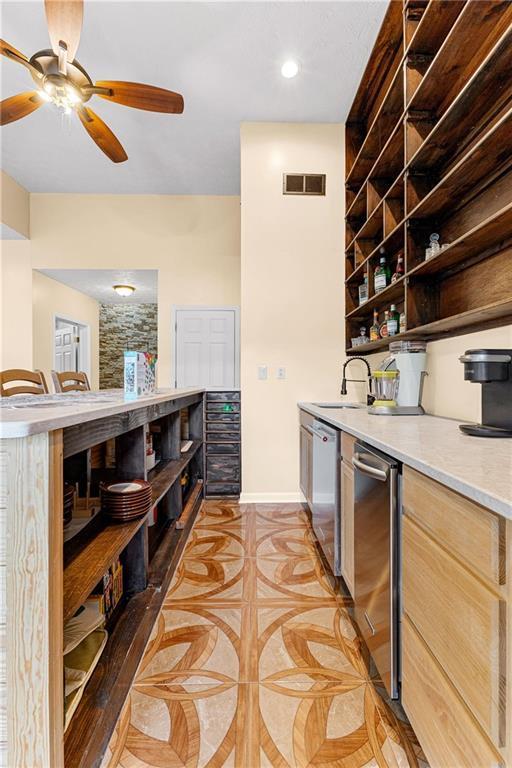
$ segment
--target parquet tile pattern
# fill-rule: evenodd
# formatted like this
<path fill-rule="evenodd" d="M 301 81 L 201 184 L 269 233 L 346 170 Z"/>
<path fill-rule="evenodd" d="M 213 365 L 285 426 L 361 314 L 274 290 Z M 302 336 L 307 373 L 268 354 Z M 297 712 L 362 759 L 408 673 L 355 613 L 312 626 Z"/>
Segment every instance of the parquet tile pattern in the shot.
<path fill-rule="evenodd" d="M 135 681 L 101 768 L 307 768 L 429 768 L 413 733 L 396 706 L 391 706 L 360 642 L 348 611 L 350 602 L 335 589 L 318 555 L 306 511 L 301 505 L 246 505 L 209 501 L 203 505 L 149 641 Z"/>

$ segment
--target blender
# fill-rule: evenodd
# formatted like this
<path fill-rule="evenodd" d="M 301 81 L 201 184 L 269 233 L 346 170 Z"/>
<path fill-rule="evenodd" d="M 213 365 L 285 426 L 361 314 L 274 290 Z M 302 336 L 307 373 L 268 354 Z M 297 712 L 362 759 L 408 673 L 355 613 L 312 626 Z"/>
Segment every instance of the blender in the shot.
<path fill-rule="evenodd" d="M 390 355 L 383 360 L 379 367 L 372 373 L 372 390 L 377 399 L 368 409 L 369 413 L 377 415 L 421 415 L 425 413 L 421 403 L 424 377 L 426 373 L 426 342 L 420 341 L 396 341 L 389 344 Z M 385 386 L 382 382 L 387 379 L 384 373 L 399 373 L 398 377 L 390 379 Z M 386 391 L 386 397 L 380 398 L 377 389 L 380 385 L 381 391 Z"/>

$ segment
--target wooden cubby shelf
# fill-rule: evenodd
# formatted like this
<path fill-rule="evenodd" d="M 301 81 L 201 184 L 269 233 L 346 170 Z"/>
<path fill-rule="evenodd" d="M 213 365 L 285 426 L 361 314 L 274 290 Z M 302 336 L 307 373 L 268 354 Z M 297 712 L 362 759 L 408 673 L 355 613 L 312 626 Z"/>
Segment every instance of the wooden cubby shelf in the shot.
<path fill-rule="evenodd" d="M 119 556 L 129 543 L 145 521 L 146 517 L 125 523 L 105 524 L 98 533 L 90 537 L 88 541 L 64 569 L 63 580 L 63 618 L 64 622 L 71 618 L 83 602 L 90 594 L 108 568 Z"/>
<path fill-rule="evenodd" d="M 392 339 L 419 338 L 430 340 L 512 322 L 512 83 L 512 4 L 506 0 L 411 0 L 391 2 L 347 120 L 345 294 L 346 354 L 366 354 L 386 348 Z M 392 304 L 405 315 L 406 329 L 403 333 L 351 348 L 351 341 L 364 325 L 368 336 L 375 309 L 380 314 Z M 400 255 L 404 261 L 404 277 L 374 295 L 374 272 L 383 253 L 392 274 Z M 438 232 L 442 249 L 434 257 L 425 260 L 430 234 Z M 367 276 L 369 299 L 359 306 L 357 290 Z M 381 116 L 385 116 L 385 129 L 378 143 L 375 136 Z"/>
<path fill-rule="evenodd" d="M 163 497 L 180 476 L 202 445 L 202 441 L 194 440 L 187 452 L 182 454 L 181 458 L 177 460 L 162 460 L 148 474 L 148 480 L 152 487 L 153 506 L 159 503 Z"/>

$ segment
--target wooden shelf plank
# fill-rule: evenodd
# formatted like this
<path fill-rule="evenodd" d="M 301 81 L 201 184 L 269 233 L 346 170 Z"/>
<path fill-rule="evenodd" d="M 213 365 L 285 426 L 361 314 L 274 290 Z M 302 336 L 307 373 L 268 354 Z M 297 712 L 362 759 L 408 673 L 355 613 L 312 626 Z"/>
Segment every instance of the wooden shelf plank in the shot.
<path fill-rule="evenodd" d="M 416 277 L 437 274 L 445 272 L 457 265 L 483 253 L 491 249 L 499 250 L 512 240 L 512 202 L 509 205 L 486 219 L 456 240 L 451 243 L 435 257 L 422 262 L 406 273 L 406 277 Z"/>
<path fill-rule="evenodd" d="M 512 25 L 467 82 L 417 150 L 407 165 L 408 170 L 424 171 L 437 165 L 455 154 L 469 144 L 474 136 L 475 127 L 481 126 L 482 118 L 510 92 L 510 72 L 512 68 Z"/>
<path fill-rule="evenodd" d="M 430 0 L 408 46 L 407 53 L 414 53 L 431 55 L 436 53 L 456 19 L 462 10 L 467 0 Z"/>
<path fill-rule="evenodd" d="M 409 102 L 408 109 L 416 110 L 444 111 L 446 106 L 452 101 L 453 94 L 459 91 L 462 83 L 475 68 L 475 60 L 490 50 L 500 34 L 506 29 L 509 20 L 512 16 L 509 0 L 470 0 L 464 6 L 447 35 L 416 90 Z M 478 45 L 474 44 L 475 35 L 478 35 Z"/>
<path fill-rule="evenodd" d="M 369 354 L 388 347 L 390 342 L 401 340 L 410 340 L 419 339 L 429 341 L 447 336 L 451 336 L 461 333 L 469 332 L 472 327 L 476 326 L 480 329 L 485 327 L 489 328 L 501 325 L 504 318 L 512 320 L 512 298 L 496 302 L 428 323 L 394 336 L 347 349 L 346 353 L 350 355 L 357 354 Z"/>
<path fill-rule="evenodd" d="M 512 164 L 512 106 L 482 137 L 449 171 L 439 182 L 418 204 L 409 214 L 411 219 L 424 218 L 436 215 L 451 204 L 454 199 L 461 201 L 466 194 L 475 190 L 479 182 L 508 165 Z"/>
<path fill-rule="evenodd" d="M 153 506 L 159 502 L 178 478 L 202 445 L 202 440 L 193 441 L 192 445 L 186 453 L 182 454 L 181 458 L 177 460 L 160 461 L 158 465 L 148 473 L 148 481 L 152 485 Z"/>
<path fill-rule="evenodd" d="M 403 298 L 405 289 L 405 278 L 403 277 L 391 284 L 377 294 L 374 294 L 365 302 L 347 314 L 346 319 L 354 321 L 367 321 L 372 315 L 374 309 L 381 311 L 385 307 L 389 307 L 390 303 L 395 303 L 397 299 Z"/>
<path fill-rule="evenodd" d="M 63 618 L 64 622 L 71 618 L 82 603 L 90 594 L 108 568 L 119 556 L 145 521 L 146 516 L 126 523 L 112 524 L 106 524 L 103 529 L 87 542 L 80 551 L 64 569 L 63 578 Z"/>
<path fill-rule="evenodd" d="M 204 485 L 203 480 L 199 479 L 195 484 L 189 495 L 186 503 L 180 516 L 176 521 L 176 530 L 182 530 L 186 527 L 189 520 L 192 516 L 195 517 L 198 504 L 200 504 Z"/>

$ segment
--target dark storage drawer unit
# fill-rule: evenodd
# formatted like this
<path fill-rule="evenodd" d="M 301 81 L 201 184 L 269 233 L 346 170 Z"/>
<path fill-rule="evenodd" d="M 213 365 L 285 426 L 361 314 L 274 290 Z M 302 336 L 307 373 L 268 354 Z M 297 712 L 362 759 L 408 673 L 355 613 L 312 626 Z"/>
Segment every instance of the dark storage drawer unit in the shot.
<path fill-rule="evenodd" d="M 241 489 L 241 412 L 240 392 L 232 391 L 206 392 L 205 408 L 205 498 L 228 497 L 239 498 Z"/>

